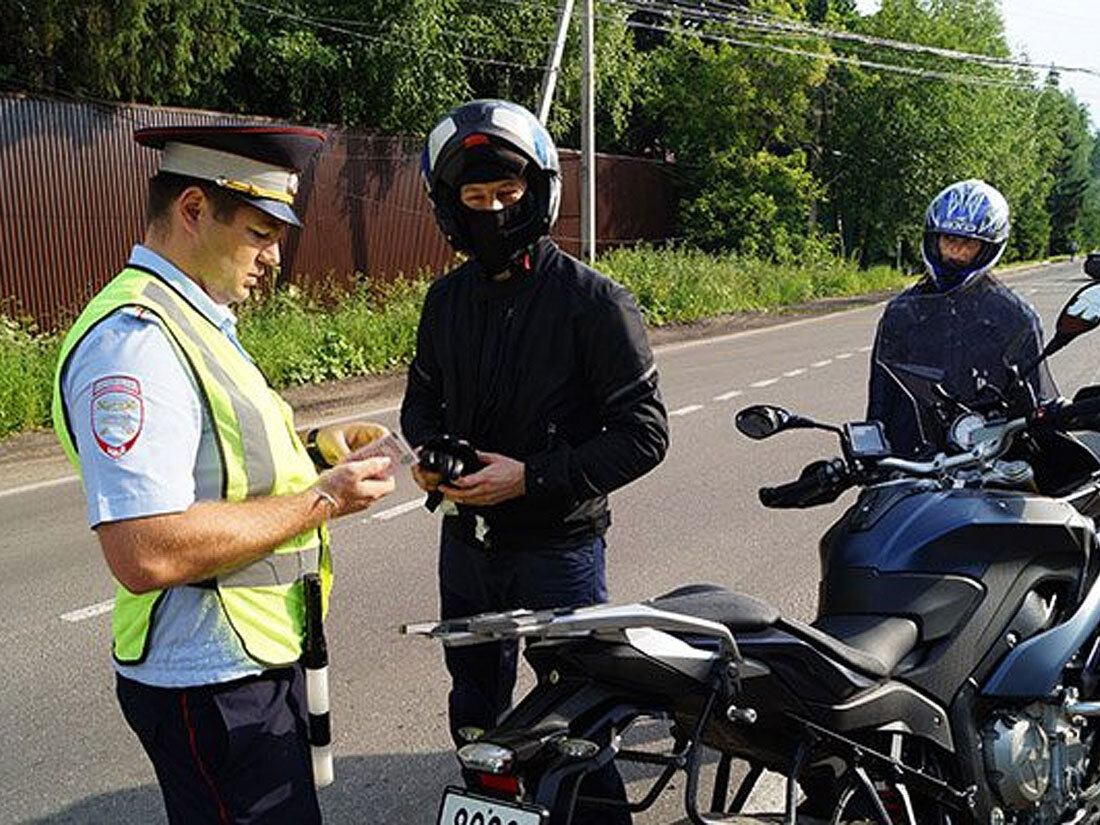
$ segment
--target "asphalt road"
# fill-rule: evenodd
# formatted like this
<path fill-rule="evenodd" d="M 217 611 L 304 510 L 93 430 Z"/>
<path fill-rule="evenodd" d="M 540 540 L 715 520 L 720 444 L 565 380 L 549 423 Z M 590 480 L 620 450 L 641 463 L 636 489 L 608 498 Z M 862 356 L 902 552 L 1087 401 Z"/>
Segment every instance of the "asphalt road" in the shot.
<path fill-rule="evenodd" d="M 766 442 L 751 442 L 732 431 L 731 414 L 745 404 L 767 401 L 834 422 L 862 418 L 870 343 L 881 306 L 869 307 L 713 339 L 666 346 L 657 351 L 663 391 L 671 416 L 672 448 L 662 467 L 613 496 L 614 524 L 609 535 L 609 578 L 614 602 L 639 600 L 690 582 L 710 582 L 753 592 L 800 619 L 812 618 L 816 586 L 816 539 L 851 500 L 851 492 L 832 506 L 796 513 L 767 511 L 756 502 L 756 488 L 792 479 L 810 460 L 835 454 L 836 446 L 827 432 L 791 432 Z M 76 482 L 62 482 L 0 492 L 0 643 L 4 674 L 0 682 L 0 822 L 67 823 L 165 822 L 152 770 L 116 708 L 109 654 L 109 617 L 105 606 L 113 587 L 86 521 Z M 417 506 L 417 492 L 407 477 L 378 509 L 334 525 L 338 580 L 329 626 L 337 782 L 320 794 L 328 823 L 431 825 L 443 786 L 458 776 L 445 725 L 446 677 L 439 648 L 428 640 L 399 636 L 398 625 L 436 616 L 435 571 L 436 518 Z M 1048 330 L 1065 298 L 1085 280 L 1077 265 L 1065 264 L 1011 277 L 1010 283 L 1036 305 Z M 1100 379 L 1100 338 L 1080 340 L 1053 359 L 1052 370 L 1064 394 Z M 681 818 L 679 782 L 640 823 L 671 823 Z M 392 406 L 374 416 L 394 426 L 396 413 Z"/>

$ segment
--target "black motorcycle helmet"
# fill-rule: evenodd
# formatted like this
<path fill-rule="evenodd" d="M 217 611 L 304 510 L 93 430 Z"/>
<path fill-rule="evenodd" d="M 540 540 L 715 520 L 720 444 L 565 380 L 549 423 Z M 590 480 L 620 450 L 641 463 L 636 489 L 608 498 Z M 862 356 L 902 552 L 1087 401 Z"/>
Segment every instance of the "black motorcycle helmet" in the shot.
<path fill-rule="evenodd" d="M 532 113 L 520 106 L 506 101 L 488 99 L 469 102 L 449 112 L 430 133 L 422 155 L 421 172 L 439 227 L 453 248 L 464 253 L 474 253 L 468 210 L 460 203 L 459 194 L 462 185 L 513 177 L 522 177 L 528 186 L 519 208 L 510 210 L 500 228 L 508 254 L 512 258 L 549 233 L 557 218 L 560 204 L 561 180 L 558 154 L 548 132 Z"/>

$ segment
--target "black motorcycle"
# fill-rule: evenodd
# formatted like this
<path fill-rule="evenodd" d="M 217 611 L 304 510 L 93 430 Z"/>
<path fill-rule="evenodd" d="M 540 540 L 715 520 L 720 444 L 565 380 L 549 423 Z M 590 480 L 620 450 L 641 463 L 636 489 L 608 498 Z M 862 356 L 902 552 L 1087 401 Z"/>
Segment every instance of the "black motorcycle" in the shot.
<path fill-rule="evenodd" d="M 1100 461 L 1069 432 L 1100 429 L 1100 396 L 1092 387 L 1068 402 L 1040 404 L 1018 415 L 1011 387 L 996 388 L 987 407 L 954 398 L 926 372 L 893 363 L 895 375 L 918 375 L 911 392 L 935 394 L 950 411 L 949 447 L 922 461 L 893 456 L 877 422 L 824 425 L 765 404 L 743 409 L 735 419 L 740 432 L 758 440 L 792 428 L 818 427 L 838 434 L 844 457 L 812 463 L 795 482 L 759 490 L 764 506 L 797 509 L 833 501 L 846 489 L 860 488 L 858 499 L 822 538 L 819 614 L 810 625 L 787 617 L 759 598 L 704 584 L 686 587 L 644 603 L 544 612 L 517 611 L 405 627 L 452 646 L 523 637 L 538 685 L 490 731 L 469 731 L 470 741 L 457 751 L 466 787 L 446 789 L 437 820 L 442 825 L 570 825 L 579 801 L 591 808 L 646 810 L 679 771 L 685 773 L 685 811 L 691 822 L 875 823 L 901 825 L 1100 823 L 1100 547 L 1091 515 L 1100 499 Z M 646 794 L 632 801 L 584 797 L 580 780 L 612 762 L 654 765 L 661 771 Z M 1088 285 L 1068 302 L 1043 358 L 1100 323 L 1100 285 Z M 765 770 L 786 777 L 785 809 L 770 815 L 740 813 Z M 625 747 L 630 728 L 653 718 L 670 724 L 667 749 Z M 699 799 L 706 750 L 716 752 L 709 805 L 703 813 Z M 1011 369 L 1018 388 L 1032 364 Z"/>

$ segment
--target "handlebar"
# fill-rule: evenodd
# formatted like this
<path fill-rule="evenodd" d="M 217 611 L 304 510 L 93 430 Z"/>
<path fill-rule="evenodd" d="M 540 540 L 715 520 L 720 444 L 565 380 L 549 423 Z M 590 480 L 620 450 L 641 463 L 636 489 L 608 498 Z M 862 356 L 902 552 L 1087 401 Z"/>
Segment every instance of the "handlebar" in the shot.
<path fill-rule="evenodd" d="M 1089 397 L 1081 400 L 1072 402 L 1056 401 L 1041 405 L 1031 417 L 1031 423 L 1042 425 L 1058 429 L 1093 429 L 1100 425 L 1097 419 L 1100 415 L 1100 397 Z"/>
<path fill-rule="evenodd" d="M 815 462 L 804 468 L 798 480 L 773 487 L 762 487 L 758 492 L 761 503 L 768 508 L 806 508 L 834 501 L 840 494 L 854 485 L 882 479 L 885 471 L 897 471 L 914 477 L 940 477 L 950 470 L 968 467 L 985 467 L 1005 452 L 1012 442 L 1012 437 L 1029 426 L 1029 419 L 1020 418 L 1009 421 L 989 424 L 975 431 L 972 435 L 974 446 L 965 452 L 956 455 L 938 454 L 928 461 L 916 461 L 890 456 L 858 459 L 850 465 L 839 459 Z M 1100 413 L 1100 399 L 1091 399 L 1089 403 Z"/>
<path fill-rule="evenodd" d="M 852 485 L 853 479 L 842 459 L 833 459 L 828 461 L 819 461 L 807 466 L 797 480 L 773 487 L 761 487 L 758 492 L 759 499 L 764 506 L 771 508 L 803 508 L 831 502 Z"/>
<path fill-rule="evenodd" d="M 858 483 L 872 483 L 882 479 L 885 471 L 896 471 L 912 477 L 938 478 L 952 470 L 970 468 L 986 471 L 992 468 L 994 462 L 1007 451 L 1016 435 L 1031 428 L 1046 428 L 1059 430 L 1080 429 L 1100 429 L 1100 396 L 1091 396 L 1072 402 L 1060 399 L 1040 404 L 1030 416 L 988 423 L 970 434 L 970 449 L 955 455 L 940 452 L 928 461 L 915 461 L 894 456 L 874 457 L 849 456 L 850 464 L 840 459 L 813 462 L 805 468 L 797 480 L 773 487 L 761 487 L 758 492 L 761 503 L 768 508 L 804 508 L 832 502 L 843 492 Z"/>

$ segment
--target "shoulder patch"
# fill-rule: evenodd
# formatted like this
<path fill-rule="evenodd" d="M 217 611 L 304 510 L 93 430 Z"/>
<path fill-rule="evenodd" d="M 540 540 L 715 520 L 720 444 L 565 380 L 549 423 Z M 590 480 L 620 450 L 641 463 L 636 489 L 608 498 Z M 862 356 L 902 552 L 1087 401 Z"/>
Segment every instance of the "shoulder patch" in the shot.
<path fill-rule="evenodd" d="M 128 452 L 139 438 L 144 422 L 144 406 L 139 379 L 124 375 L 113 375 L 98 379 L 92 384 L 91 419 L 92 430 L 98 447 L 108 458 L 116 459 Z"/>

